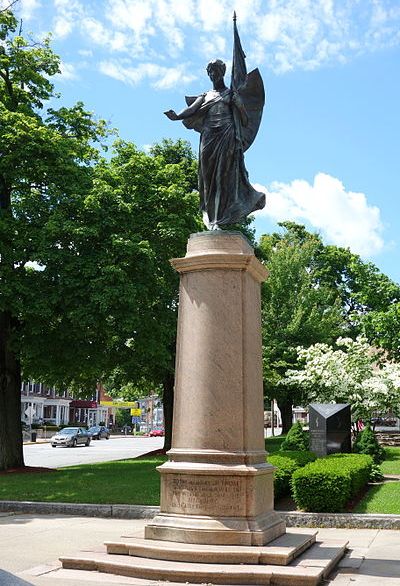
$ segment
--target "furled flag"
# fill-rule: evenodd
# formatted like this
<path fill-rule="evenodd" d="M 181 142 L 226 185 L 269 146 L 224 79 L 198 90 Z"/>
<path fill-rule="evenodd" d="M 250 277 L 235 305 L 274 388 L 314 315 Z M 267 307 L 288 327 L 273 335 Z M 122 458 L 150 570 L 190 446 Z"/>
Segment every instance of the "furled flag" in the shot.
<path fill-rule="evenodd" d="M 238 32 L 236 22 L 236 12 L 234 12 L 233 20 L 234 30 L 234 37 L 233 58 L 232 65 L 231 86 L 231 90 L 238 91 L 245 85 L 247 76 L 247 72 L 245 60 L 246 56 L 242 48 L 241 43 Z"/>

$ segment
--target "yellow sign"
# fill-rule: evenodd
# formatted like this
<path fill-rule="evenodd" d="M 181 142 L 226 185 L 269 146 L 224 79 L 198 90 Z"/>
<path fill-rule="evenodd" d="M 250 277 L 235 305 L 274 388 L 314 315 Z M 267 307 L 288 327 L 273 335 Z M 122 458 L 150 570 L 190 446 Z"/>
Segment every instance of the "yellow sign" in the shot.
<path fill-rule="evenodd" d="M 100 405 L 103 406 L 107 407 L 128 408 L 136 408 L 137 406 L 137 402 L 131 401 L 100 401 Z"/>
<path fill-rule="evenodd" d="M 142 409 L 135 408 L 131 408 L 130 411 L 131 416 L 140 417 L 142 413 L 141 410 Z"/>

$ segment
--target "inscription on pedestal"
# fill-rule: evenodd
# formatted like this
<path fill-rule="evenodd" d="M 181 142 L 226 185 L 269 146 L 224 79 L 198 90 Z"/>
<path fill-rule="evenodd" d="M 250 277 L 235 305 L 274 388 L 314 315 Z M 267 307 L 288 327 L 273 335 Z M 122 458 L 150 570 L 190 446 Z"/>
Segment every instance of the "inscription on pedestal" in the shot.
<path fill-rule="evenodd" d="M 230 477 L 207 477 L 201 476 L 195 477 L 183 476 L 168 478 L 168 486 L 167 490 L 169 494 L 168 498 L 170 505 L 167 509 L 172 512 L 183 512 L 189 514 L 204 514 L 208 515 L 212 514 L 227 515 L 238 515 L 243 508 L 245 501 L 245 485 L 242 479 Z"/>

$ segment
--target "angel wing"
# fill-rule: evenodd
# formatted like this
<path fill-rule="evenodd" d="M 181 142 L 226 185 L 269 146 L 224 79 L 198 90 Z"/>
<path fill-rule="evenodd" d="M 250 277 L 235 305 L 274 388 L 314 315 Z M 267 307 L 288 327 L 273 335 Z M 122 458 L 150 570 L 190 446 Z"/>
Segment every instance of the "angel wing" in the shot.
<path fill-rule="evenodd" d="M 245 85 L 239 92 L 244 104 L 248 117 L 248 125 L 241 128 L 241 132 L 243 147 L 243 151 L 246 151 L 254 141 L 256 135 L 260 126 L 265 99 L 264 85 L 258 68 L 248 73 Z"/>

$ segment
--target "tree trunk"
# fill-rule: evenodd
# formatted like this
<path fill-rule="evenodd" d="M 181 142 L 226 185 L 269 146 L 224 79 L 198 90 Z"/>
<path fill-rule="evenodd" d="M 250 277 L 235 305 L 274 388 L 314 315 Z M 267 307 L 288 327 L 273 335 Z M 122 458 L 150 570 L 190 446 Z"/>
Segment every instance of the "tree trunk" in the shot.
<path fill-rule="evenodd" d="M 163 398 L 164 420 L 165 435 L 164 440 L 164 447 L 163 449 L 165 452 L 171 449 L 172 439 L 173 412 L 174 392 L 174 373 L 172 372 L 166 375 L 163 382 Z"/>
<path fill-rule="evenodd" d="M 0 470 L 6 470 L 10 468 L 24 467 L 22 434 L 21 425 L 21 369 L 19 361 L 13 352 L 11 346 L 11 338 L 13 327 L 11 314 L 8 311 L 0 312 Z"/>
<path fill-rule="evenodd" d="M 286 434 L 292 426 L 293 415 L 292 414 L 292 402 L 289 400 L 276 400 L 281 413 L 282 423 L 282 434 Z"/>

